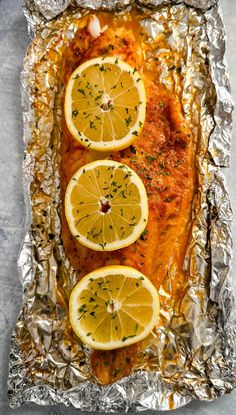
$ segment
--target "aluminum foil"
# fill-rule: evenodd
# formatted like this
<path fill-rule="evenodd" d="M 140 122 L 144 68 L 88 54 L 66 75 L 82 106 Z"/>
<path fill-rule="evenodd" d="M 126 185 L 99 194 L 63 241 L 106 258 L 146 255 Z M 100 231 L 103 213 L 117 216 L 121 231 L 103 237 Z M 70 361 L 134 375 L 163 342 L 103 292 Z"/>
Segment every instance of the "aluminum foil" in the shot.
<path fill-rule="evenodd" d="M 225 36 L 219 5 L 213 0 L 188 0 L 184 2 L 167 0 L 142 0 L 136 2 L 127 0 L 25 0 L 23 8 L 29 25 L 29 32 L 34 38 L 26 54 L 22 76 L 22 98 L 24 125 L 25 157 L 23 168 L 27 211 L 27 232 L 23 242 L 18 263 L 23 287 L 23 303 L 12 337 L 8 386 L 10 405 L 16 407 L 28 402 L 35 402 L 42 405 L 59 403 L 90 411 L 96 410 L 115 412 L 151 409 L 165 410 L 180 407 L 192 399 L 211 400 L 231 390 L 236 386 L 235 351 L 235 327 L 236 318 L 230 276 L 232 245 L 230 230 L 232 214 L 224 177 L 218 167 L 229 166 L 232 111 L 229 82 L 224 60 Z M 64 298 L 71 290 L 76 280 L 75 273 L 65 255 L 60 235 L 60 128 L 62 92 L 57 75 L 60 68 L 62 46 L 72 39 L 77 29 L 76 20 L 88 11 L 83 8 L 116 10 L 136 6 L 148 13 L 141 23 L 151 38 L 164 31 L 169 34 L 169 47 L 172 53 L 185 51 L 185 59 L 178 62 L 183 71 L 170 79 L 164 59 L 162 63 L 162 81 L 168 88 L 172 87 L 182 102 L 186 118 L 193 126 L 193 132 L 197 144 L 198 192 L 195 198 L 192 215 L 192 232 L 185 258 L 184 268 L 190 274 L 185 296 L 181 303 L 173 304 L 170 274 L 160 288 L 161 312 L 166 322 L 156 330 L 157 346 L 148 345 L 131 375 L 107 386 L 101 386 L 92 380 L 87 348 L 75 341 L 67 330 L 67 311 Z M 151 370 L 147 370 L 145 356 L 152 355 Z M 40 103 L 40 109 L 36 114 L 34 102 Z M 53 60 L 48 59 L 47 51 L 53 51 Z"/>

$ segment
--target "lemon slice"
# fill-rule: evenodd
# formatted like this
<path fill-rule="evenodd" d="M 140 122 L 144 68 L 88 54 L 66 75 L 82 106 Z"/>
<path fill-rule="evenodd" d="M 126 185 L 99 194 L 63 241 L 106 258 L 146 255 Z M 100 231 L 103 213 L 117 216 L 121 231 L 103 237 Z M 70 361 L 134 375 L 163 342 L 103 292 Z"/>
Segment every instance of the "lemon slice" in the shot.
<path fill-rule="evenodd" d="M 112 151 L 121 149 L 127 147 L 136 140 L 144 123 L 145 117 L 146 100 L 144 84 L 137 70 L 126 63 L 115 57 L 100 58 L 92 59 L 80 65 L 73 73 L 70 78 L 66 89 L 64 110 L 66 122 L 69 129 L 74 138 L 78 140 L 83 146 L 100 151 Z"/>
<path fill-rule="evenodd" d="M 94 250 L 101 251 L 108 251 L 120 249 L 133 243 L 140 235 L 144 230 L 147 224 L 148 216 L 148 205 L 146 191 L 144 185 L 139 177 L 134 171 L 124 164 L 110 160 L 97 160 L 85 165 L 76 172 L 71 179 L 67 187 L 65 197 L 65 212 L 68 224 L 71 232 L 80 243 Z"/>
<path fill-rule="evenodd" d="M 77 336 L 85 343 L 95 349 L 108 350 L 119 348 L 129 345 L 142 340 L 149 334 L 157 323 L 159 315 L 159 303 L 158 294 L 155 288 L 148 278 L 134 268 L 123 266 L 107 266 L 96 270 L 85 276 L 74 288 L 71 294 L 69 304 L 69 314 L 72 327 Z"/>

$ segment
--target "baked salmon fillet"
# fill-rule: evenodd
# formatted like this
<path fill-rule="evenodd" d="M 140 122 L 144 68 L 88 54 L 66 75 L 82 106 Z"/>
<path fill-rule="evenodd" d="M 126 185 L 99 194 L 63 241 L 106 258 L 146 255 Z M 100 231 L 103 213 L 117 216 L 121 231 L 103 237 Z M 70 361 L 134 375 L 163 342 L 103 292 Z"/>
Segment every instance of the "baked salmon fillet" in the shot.
<path fill-rule="evenodd" d="M 95 38 L 89 29 L 89 17 L 85 18 L 82 26 L 64 52 L 62 79 L 65 86 L 72 72 L 84 61 L 98 56 L 116 56 L 125 61 L 140 72 L 145 86 L 147 101 L 145 124 L 136 142 L 127 149 L 109 154 L 95 152 L 81 146 L 70 133 L 63 119 L 62 124 L 61 163 L 60 173 L 61 177 L 62 217 L 62 238 L 66 254 L 77 273 L 78 281 L 85 275 L 99 267 L 116 264 L 134 267 L 148 277 L 158 290 L 171 272 L 174 276 L 174 293 L 181 295 L 183 278 L 187 278 L 183 270 L 183 263 L 189 232 L 194 185 L 194 147 L 192 134 L 182 112 L 181 106 L 176 97 L 159 82 L 159 74 L 145 69 L 145 55 L 146 51 L 141 42 L 142 30 L 137 19 L 131 17 L 128 21 L 118 17 L 111 20 L 106 13 L 98 14 L 101 26 L 108 26 L 105 31 Z M 64 214 L 64 198 L 67 185 L 77 169 L 93 160 L 107 158 L 121 162 L 129 166 L 137 173 L 144 183 L 148 197 L 149 217 L 147 228 L 135 243 L 125 248 L 111 252 L 102 252 L 94 251 L 80 244 L 71 234 Z M 106 351 L 93 351 L 91 355 L 91 366 L 94 377 L 102 384 L 108 384 L 131 373 L 140 344 L 135 344 L 121 349 Z"/>

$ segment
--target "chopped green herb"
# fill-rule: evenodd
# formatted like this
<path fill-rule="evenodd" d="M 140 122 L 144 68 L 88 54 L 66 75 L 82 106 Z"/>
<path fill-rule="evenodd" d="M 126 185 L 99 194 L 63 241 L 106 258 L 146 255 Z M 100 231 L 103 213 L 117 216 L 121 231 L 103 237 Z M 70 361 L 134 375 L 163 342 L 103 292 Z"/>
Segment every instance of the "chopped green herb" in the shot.
<path fill-rule="evenodd" d="M 104 67 L 104 65 L 101 65 L 99 68 L 101 72 L 107 72 L 107 68 Z"/>
<path fill-rule="evenodd" d="M 131 116 L 130 116 L 125 119 L 125 123 L 127 127 L 129 126 L 132 120 Z"/>
<path fill-rule="evenodd" d="M 128 339 L 136 336 L 134 335 L 136 334 L 125 337 L 127 336 L 125 336 L 122 338 L 122 342 L 124 342 Z"/>
<path fill-rule="evenodd" d="M 114 378 L 115 377 L 119 374 L 120 370 L 121 369 L 118 368 L 114 369 L 113 374 Z"/>
<path fill-rule="evenodd" d="M 126 41 L 124 37 L 123 40 L 122 38 L 119 44 L 120 47 L 123 47 L 126 43 Z"/>
<path fill-rule="evenodd" d="M 154 157 L 150 155 L 149 155 L 145 157 L 147 158 L 147 159 L 149 163 L 150 163 L 155 160 L 155 157 Z"/>
<path fill-rule="evenodd" d="M 134 146 L 132 145 L 130 145 L 130 151 L 134 154 L 136 154 L 136 150 Z"/>
<path fill-rule="evenodd" d="M 78 110 L 77 109 L 72 111 L 72 116 L 75 117 L 78 115 Z"/>
<path fill-rule="evenodd" d="M 142 233 L 140 237 L 141 240 L 144 241 L 146 240 L 145 237 L 148 233 L 148 231 L 146 228 Z"/>
<path fill-rule="evenodd" d="M 174 167 L 177 167 L 183 163 L 183 160 L 177 160 L 175 164 L 174 163 Z"/>
<path fill-rule="evenodd" d="M 78 93 L 79 91 L 83 96 L 87 96 L 85 94 L 85 91 L 82 89 L 78 89 Z"/>
<path fill-rule="evenodd" d="M 93 129 L 97 130 L 97 128 L 94 123 L 94 122 L 90 120 L 89 125 L 91 129 Z"/>
<path fill-rule="evenodd" d="M 99 100 L 102 96 L 103 94 L 102 93 L 100 94 L 95 97 L 95 101 Z"/>

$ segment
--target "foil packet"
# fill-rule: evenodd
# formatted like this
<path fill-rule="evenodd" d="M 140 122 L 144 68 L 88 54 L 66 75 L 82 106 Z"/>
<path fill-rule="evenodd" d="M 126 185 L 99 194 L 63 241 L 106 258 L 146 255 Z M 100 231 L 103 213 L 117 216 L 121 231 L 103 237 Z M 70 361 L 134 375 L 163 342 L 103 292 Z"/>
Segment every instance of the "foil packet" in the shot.
<path fill-rule="evenodd" d="M 112 412 L 173 409 L 184 405 L 193 399 L 210 400 L 230 391 L 236 386 L 235 349 L 236 331 L 236 316 L 230 276 L 232 255 L 232 244 L 230 228 L 232 213 L 224 177 L 219 167 L 229 167 L 232 118 L 233 107 L 227 71 L 224 60 L 225 35 L 219 3 L 213 0 L 188 0 L 184 1 L 160 0 L 73 0 L 24 0 L 23 8 L 33 40 L 26 53 L 21 80 L 24 129 L 25 155 L 23 167 L 27 213 L 27 231 L 21 250 L 18 263 L 23 289 L 23 304 L 12 335 L 9 370 L 8 391 L 11 408 L 30 402 L 44 405 L 62 403 L 87 411 L 101 411 Z M 178 310 L 171 302 L 171 277 L 164 282 L 160 289 L 161 313 L 166 316 L 166 324 L 157 328 L 158 348 L 148 347 L 131 375 L 107 386 L 101 386 L 92 379 L 89 363 L 89 350 L 66 334 L 67 310 L 57 288 L 58 278 L 63 277 L 64 289 L 70 292 L 76 281 L 75 272 L 65 255 L 60 235 L 60 179 L 59 175 L 62 91 L 58 79 L 62 49 L 73 37 L 77 29 L 76 21 L 91 9 L 95 11 L 99 9 L 122 13 L 136 6 L 145 14 L 142 24 L 150 39 L 165 31 L 169 33 L 168 41 L 171 52 L 186 50 L 186 59 L 180 62 L 183 72 L 191 73 L 191 83 L 188 77 L 175 78 L 174 84 L 175 92 L 182 102 L 185 116 L 194 126 L 193 131 L 197 144 L 198 191 L 193 204 L 191 236 L 185 256 L 184 267 L 189 276 L 186 294 Z M 169 87 L 168 71 L 163 60 L 162 83 Z M 152 367 L 147 370 L 145 356 L 152 355 Z M 40 102 L 40 116 L 35 111 L 34 101 Z M 48 50 L 53 52 L 53 61 L 45 57 Z"/>

